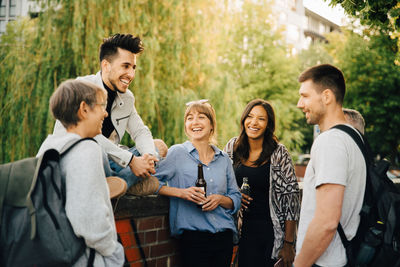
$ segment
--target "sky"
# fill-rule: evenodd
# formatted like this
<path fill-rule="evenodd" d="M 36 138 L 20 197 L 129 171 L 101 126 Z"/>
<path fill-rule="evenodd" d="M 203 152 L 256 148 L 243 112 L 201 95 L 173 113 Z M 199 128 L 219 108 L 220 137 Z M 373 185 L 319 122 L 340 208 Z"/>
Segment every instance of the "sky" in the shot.
<path fill-rule="evenodd" d="M 341 26 L 343 25 L 342 18 L 344 18 L 345 17 L 343 8 L 339 5 L 333 8 L 328 5 L 329 0 L 326 2 L 322 0 L 303 0 L 303 5 L 312 11 L 316 13 Z"/>

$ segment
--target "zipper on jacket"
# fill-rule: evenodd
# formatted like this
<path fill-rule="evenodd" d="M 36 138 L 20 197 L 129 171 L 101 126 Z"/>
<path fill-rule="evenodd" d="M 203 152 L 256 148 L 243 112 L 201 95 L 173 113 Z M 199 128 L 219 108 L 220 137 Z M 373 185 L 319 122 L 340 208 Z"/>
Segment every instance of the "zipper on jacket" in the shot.
<path fill-rule="evenodd" d="M 119 121 L 125 119 L 129 117 L 131 115 L 126 116 L 121 118 L 116 119 L 117 125 L 119 125 Z"/>

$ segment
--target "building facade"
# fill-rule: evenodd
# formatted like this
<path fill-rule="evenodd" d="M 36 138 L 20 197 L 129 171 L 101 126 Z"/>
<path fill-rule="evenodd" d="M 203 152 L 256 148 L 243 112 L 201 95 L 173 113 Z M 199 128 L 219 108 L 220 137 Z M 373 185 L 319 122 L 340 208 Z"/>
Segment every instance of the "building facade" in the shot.
<path fill-rule="evenodd" d="M 289 47 L 291 54 L 296 54 L 303 49 L 307 49 L 312 42 L 318 41 L 324 41 L 325 39 L 324 35 L 333 31 L 340 31 L 340 26 L 310 10 L 304 6 L 302 0 L 275 0 L 274 7 L 274 13 L 277 17 L 276 21 L 279 28 L 283 28 L 283 33 L 285 40 Z"/>
<path fill-rule="evenodd" d="M 37 10 L 37 5 L 35 1 L 36 0 L 0 0 L 0 35 L 3 34 L 6 30 L 6 26 L 8 22 L 12 21 L 17 19 L 17 17 L 30 15 L 30 14 L 33 10 Z"/>

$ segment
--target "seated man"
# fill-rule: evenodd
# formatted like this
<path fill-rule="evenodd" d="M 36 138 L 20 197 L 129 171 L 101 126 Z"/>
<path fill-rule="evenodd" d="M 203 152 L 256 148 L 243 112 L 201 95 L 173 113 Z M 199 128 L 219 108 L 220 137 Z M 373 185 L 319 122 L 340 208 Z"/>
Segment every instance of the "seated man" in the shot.
<path fill-rule="evenodd" d="M 109 159 L 105 163 L 105 169 L 111 168 L 112 173 L 108 174 L 121 177 L 127 181 L 128 188 L 140 182 L 144 182 L 146 186 L 140 185 L 127 191 L 134 194 L 143 195 L 154 193 L 158 186 L 158 180 L 154 178 L 147 179 L 155 173 L 155 166 L 154 162 L 158 161 L 155 147 L 152 135 L 147 126 L 145 126 L 134 105 L 135 100 L 134 96 L 128 87 L 135 77 L 136 63 L 136 57 L 143 49 L 141 41 L 139 37 L 134 37 L 129 34 L 116 34 L 106 39 L 101 43 L 99 56 L 101 69 L 97 74 L 76 78 L 79 80 L 87 81 L 107 90 L 108 94 L 107 103 L 105 108 L 109 115 L 104 121 L 101 131 L 95 138 L 106 153 Z M 126 131 L 129 133 L 136 146 L 128 150 L 122 149 L 119 145 Z M 54 134 L 65 130 L 60 122 L 55 123 Z M 141 191 L 146 188 L 150 191 Z"/>
<path fill-rule="evenodd" d="M 65 208 L 67 216 L 76 235 L 83 238 L 88 247 L 86 251 L 73 266 L 87 266 L 90 248 L 95 250 L 94 266 L 122 266 L 124 262 L 124 251 L 122 245 L 118 242 L 113 212 L 110 200 L 110 196 L 106 181 L 104 172 L 101 147 L 91 139 L 77 144 L 66 154 L 60 160 L 61 174 L 65 176 L 66 190 L 66 201 Z M 60 152 L 73 143 L 82 138 L 93 137 L 101 133 L 103 121 L 108 115 L 105 109 L 107 97 L 107 91 L 91 83 L 77 80 L 68 80 L 60 85 L 50 98 L 50 108 L 53 115 L 66 129 L 65 133 L 49 135 L 42 144 L 37 156 L 39 156 L 49 149 L 55 149 Z"/>

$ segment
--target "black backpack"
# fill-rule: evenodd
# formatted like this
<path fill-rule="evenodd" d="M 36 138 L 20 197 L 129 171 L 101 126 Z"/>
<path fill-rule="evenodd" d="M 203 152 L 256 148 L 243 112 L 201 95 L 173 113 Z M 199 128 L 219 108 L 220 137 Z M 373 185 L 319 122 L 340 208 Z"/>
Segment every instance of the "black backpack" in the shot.
<path fill-rule="evenodd" d="M 55 149 L 49 149 L 40 158 L 29 158 L 6 164 L 0 165 L 0 266 L 8 267 L 21 266 L 71 266 L 85 253 L 86 245 L 83 239 L 76 236 L 66 215 L 65 208 L 66 196 L 65 181 L 61 174 L 59 163 L 62 156 L 78 143 L 84 140 L 95 140 L 91 138 L 77 140 L 60 154 Z M 91 248 L 88 266 L 93 266 L 95 251 Z"/>
<path fill-rule="evenodd" d="M 357 144 L 362 152 L 366 161 L 367 171 L 366 188 L 362 208 L 360 214 L 360 224 L 355 236 L 351 241 L 347 240 L 342 227 L 339 222 L 338 228 L 338 232 L 345 248 L 348 260 L 348 266 L 381 266 L 400 267 L 400 193 L 397 189 L 392 181 L 388 178 L 386 173 L 389 167 L 389 162 L 382 160 L 374 164 L 367 140 L 363 136 L 364 142 L 358 133 L 350 127 L 345 125 L 336 125 L 334 128 L 340 129 L 350 135 Z"/>

